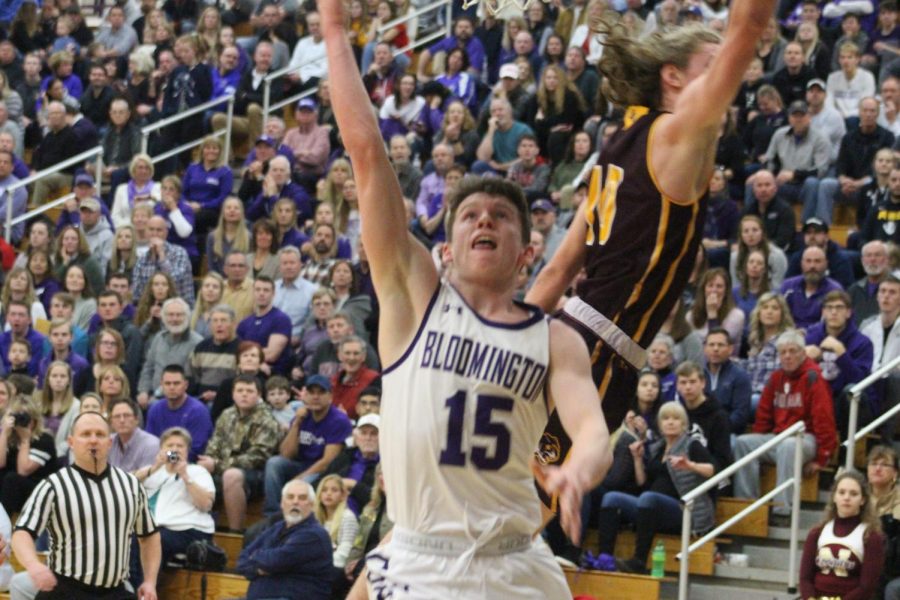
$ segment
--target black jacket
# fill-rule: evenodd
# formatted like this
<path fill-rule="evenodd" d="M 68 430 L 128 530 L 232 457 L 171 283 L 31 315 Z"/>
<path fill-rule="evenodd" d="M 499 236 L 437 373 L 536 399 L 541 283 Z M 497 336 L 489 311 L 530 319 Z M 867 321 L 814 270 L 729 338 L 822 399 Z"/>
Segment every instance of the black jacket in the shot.
<path fill-rule="evenodd" d="M 706 393 L 706 401 L 694 409 L 690 409 L 686 407 L 691 426 L 691 434 L 695 437 L 703 436 L 701 441 L 712 456 L 717 473 L 733 463 L 733 457 L 730 439 L 731 427 L 728 414 L 721 406 L 714 396 Z"/>
<path fill-rule="evenodd" d="M 241 76 L 235 95 L 235 102 L 234 113 L 237 115 L 246 115 L 248 106 L 253 103 L 263 106 L 264 84 L 262 78 L 257 88 L 253 88 L 253 69 L 251 68 Z M 276 81 L 271 87 L 270 94 L 270 105 L 280 101 L 283 97 L 283 85 Z"/>
<path fill-rule="evenodd" d="M 372 490 L 375 483 L 375 471 L 378 461 L 371 461 L 366 467 L 362 477 L 352 489 L 349 496 L 354 499 L 359 507 L 363 507 L 369 503 Z M 358 457 L 358 449 L 355 447 L 345 447 L 337 457 L 330 463 L 322 474 L 321 479 L 332 474 L 337 474 L 342 477 L 346 477 L 352 465 Z"/>

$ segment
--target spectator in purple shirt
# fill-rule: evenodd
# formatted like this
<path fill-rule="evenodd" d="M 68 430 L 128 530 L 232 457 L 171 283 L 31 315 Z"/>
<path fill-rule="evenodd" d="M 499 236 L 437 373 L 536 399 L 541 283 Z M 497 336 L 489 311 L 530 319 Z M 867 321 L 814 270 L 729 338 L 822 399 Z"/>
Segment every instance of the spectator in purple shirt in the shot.
<path fill-rule="evenodd" d="M 344 441 L 352 432 L 352 424 L 347 415 L 332 405 L 331 384 L 329 379 L 320 375 L 313 375 L 306 381 L 307 397 L 305 406 L 299 409 L 292 424 L 280 446 L 279 455 L 270 458 L 266 463 L 265 476 L 265 514 L 270 515 L 278 512 L 279 491 L 289 479 L 301 479 L 313 483 L 339 454 L 344 446 Z"/>
<path fill-rule="evenodd" d="M 7 373 L 11 367 L 8 356 L 10 345 L 15 338 L 23 338 L 29 342 L 31 349 L 31 356 L 28 366 L 28 373 L 35 377 L 39 371 L 40 363 L 43 358 L 46 338 L 33 328 L 30 314 L 31 306 L 22 301 L 10 300 L 6 308 L 6 322 L 8 329 L 0 335 L 0 358 Z"/>
<path fill-rule="evenodd" d="M 438 53 L 448 54 L 453 48 L 462 48 L 466 50 L 469 60 L 469 70 L 474 76 L 479 76 L 484 66 L 485 58 L 485 52 L 484 47 L 480 39 L 474 35 L 475 31 L 475 23 L 473 18 L 466 15 L 461 15 L 454 25 L 454 34 L 432 45 L 421 53 L 418 64 L 418 80 L 423 81 L 428 81 L 427 70 L 431 66 L 432 58 Z"/>
<path fill-rule="evenodd" d="M 821 320 L 822 306 L 825 297 L 830 291 L 842 289 L 840 284 L 826 276 L 827 260 L 825 253 L 820 247 L 810 246 L 804 250 L 801 260 L 801 275 L 786 279 L 783 283 L 780 290 L 785 298 L 795 323 L 798 328 L 808 329 Z"/>
<path fill-rule="evenodd" d="M 13 154 L 13 166 L 12 175 L 19 179 L 23 179 L 30 176 L 30 169 L 24 161 L 14 153 L 15 147 L 15 139 L 11 133 L 3 130 L 0 134 L 0 151 L 6 151 Z"/>
<path fill-rule="evenodd" d="M 358 419 L 353 434 L 354 446 L 344 448 L 341 452 L 322 474 L 323 478 L 333 473 L 341 476 L 348 491 L 347 505 L 357 516 L 363 508 L 369 501 L 372 489 L 375 483 L 375 470 L 381 458 L 378 451 L 380 419 L 379 414 L 366 414 Z"/>
<path fill-rule="evenodd" d="M 109 408 L 109 419 L 114 432 L 108 458 L 110 465 L 130 472 L 134 472 L 154 462 L 159 449 L 159 441 L 158 437 L 139 428 L 138 413 L 139 409 L 134 402 L 126 398 L 118 398 L 111 402 Z"/>
<path fill-rule="evenodd" d="M 825 296 L 823 302 L 822 321 L 812 326 L 805 335 L 807 357 L 819 364 L 824 379 L 829 383 L 835 403 L 835 418 L 842 434 L 841 439 L 846 438 L 849 413 L 849 400 L 844 394 L 847 387 L 860 381 L 870 373 L 872 369 L 874 352 L 871 340 L 860 332 L 852 318 L 852 302 L 849 294 L 842 290 L 834 290 Z"/>
<path fill-rule="evenodd" d="M 216 226 L 221 206 L 227 196 L 233 191 L 233 175 L 231 170 L 224 162 L 224 158 L 222 138 L 218 136 L 206 136 L 200 148 L 202 161 L 188 165 L 182 179 L 182 198 L 192 210 L 195 216 L 196 228 L 195 235 L 202 236 Z"/>
<path fill-rule="evenodd" d="M 200 256 L 195 233 L 195 214 L 189 203 L 181 198 L 182 187 L 181 182 L 176 176 L 171 175 L 164 177 L 161 186 L 161 201 L 154 207 L 154 213 L 164 218 L 170 225 L 167 236 L 168 242 L 184 249 L 188 255 L 194 273 L 198 273 Z"/>
<path fill-rule="evenodd" d="M 219 54 L 218 68 L 211 69 L 213 87 L 212 98 L 222 97 L 237 90 L 242 74 L 242 70 L 240 64 L 240 52 L 237 45 L 222 47 Z M 226 110 L 226 104 L 221 104 L 212 110 L 220 112 Z"/>
<path fill-rule="evenodd" d="M 183 366 L 175 364 L 165 367 L 161 379 L 161 387 L 165 400 L 154 403 L 147 412 L 146 431 L 158 436 L 171 427 L 182 427 L 190 432 L 192 439 L 192 445 L 190 451 L 190 460 L 193 461 L 205 451 L 206 445 L 213 432 L 213 425 L 209 411 L 203 403 L 187 394 L 188 382 Z"/>
<path fill-rule="evenodd" d="M 295 201 L 299 215 L 299 222 L 304 222 L 312 217 L 312 202 L 308 193 L 300 186 L 290 181 L 291 169 L 289 161 L 280 155 L 270 159 L 268 171 L 262 180 L 262 190 L 247 209 L 247 217 L 251 222 L 264 217 L 271 217 L 275 203 L 282 197 L 288 197 Z"/>
<path fill-rule="evenodd" d="M 275 285 L 273 279 L 260 274 L 253 283 L 254 313 L 240 322 L 237 329 L 237 335 L 241 340 L 257 342 L 263 347 L 265 362 L 260 368 L 268 375 L 275 373 L 287 374 L 289 354 L 288 343 L 291 337 L 292 327 L 290 317 L 273 305 L 275 294 Z"/>
<path fill-rule="evenodd" d="M 50 323 L 49 335 L 50 349 L 42 359 L 39 366 L 38 375 L 38 386 L 42 386 L 47 370 L 52 362 L 59 361 L 66 363 L 71 369 L 71 378 L 73 382 L 78 374 L 90 365 L 86 359 L 72 351 L 71 346 L 73 338 L 72 322 L 69 320 L 55 319 Z"/>

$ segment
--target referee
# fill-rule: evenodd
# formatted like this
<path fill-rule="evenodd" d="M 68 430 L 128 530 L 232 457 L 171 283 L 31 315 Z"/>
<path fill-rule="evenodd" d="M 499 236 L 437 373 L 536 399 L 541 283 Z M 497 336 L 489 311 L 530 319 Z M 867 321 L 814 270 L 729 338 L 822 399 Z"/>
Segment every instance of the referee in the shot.
<path fill-rule="evenodd" d="M 139 600 L 157 600 L 156 581 L 161 555 L 160 538 L 143 489 L 134 476 L 106 463 L 111 443 L 109 424 L 98 412 L 88 412 L 76 417 L 68 441 L 74 457 L 74 464 L 51 475 L 37 486 L 20 515 L 12 540 L 13 549 L 39 591 L 36 600 L 132 600 L 136 597 L 123 586 L 128 573 L 131 536 L 134 532 L 139 539 L 144 581 L 138 590 Z M 33 540 L 45 526 L 50 534 L 50 555 L 46 566 L 38 560 Z"/>

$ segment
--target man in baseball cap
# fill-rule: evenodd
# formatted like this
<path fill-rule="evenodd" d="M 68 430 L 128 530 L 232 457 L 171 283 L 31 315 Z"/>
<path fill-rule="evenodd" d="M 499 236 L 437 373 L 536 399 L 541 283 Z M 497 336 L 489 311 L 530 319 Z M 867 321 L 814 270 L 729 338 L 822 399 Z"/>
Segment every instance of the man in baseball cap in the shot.
<path fill-rule="evenodd" d="M 311 194 L 315 193 L 315 187 L 318 180 L 325 172 L 325 168 L 330 152 L 330 130 L 318 124 L 318 106 L 314 98 L 306 97 L 299 100 L 295 109 L 295 115 L 296 127 L 289 130 L 284 137 L 283 143 L 292 150 L 295 159 L 294 170 L 295 180 L 299 183 Z"/>
<path fill-rule="evenodd" d="M 330 379 L 320 374 L 314 374 L 306 379 L 306 395 L 303 407 L 299 408 L 293 421 L 280 446 L 280 454 L 268 459 L 265 469 L 265 500 L 264 511 L 268 516 L 279 512 L 278 500 L 281 488 L 291 479 L 303 479 L 313 484 L 340 453 L 344 445 L 344 440 L 351 434 L 353 426 L 347 415 L 332 404 L 332 385 Z"/>
<path fill-rule="evenodd" d="M 829 225 L 821 219 L 816 217 L 810 217 L 805 220 L 802 227 L 803 243 L 801 247 L 791 255 L 789 260 L 788 277 L 801 274 L 801 263 L 804 250 L 810 247 L 818 247 L 824 251 L 827 259 L 827 276 L 836 281 L 846 289 L 854 283 L 854 277 L 851 259 L 847 253 L 835 242 L 829 239 Z"/>
<path fill-rule="evenodd" d="M 824 134 L 828 140 L 831 147 L 829 166 L 833 165 L 838 156 L 841 140 L 846 132 L 845 122 L 841 114 L 827 101 L 827 89 L 826 84 L 821 78 L 814 78 L 807 83 L 805 99 L 808 105 L 812 128 Z"/>

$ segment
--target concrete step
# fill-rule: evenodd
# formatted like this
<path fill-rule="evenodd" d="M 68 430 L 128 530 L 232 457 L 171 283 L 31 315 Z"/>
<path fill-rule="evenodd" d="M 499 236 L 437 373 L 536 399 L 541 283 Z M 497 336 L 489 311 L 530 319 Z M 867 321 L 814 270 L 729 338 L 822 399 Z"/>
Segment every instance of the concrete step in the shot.
<path fill-rule="evenodd" d="M 780 589 L 758 589 L 705 582 L 691 581 L 688 596 L 692 600 L 795 600 L 797 594 L 788 594 L 784 588 Z M 678 598 L 678 593 L 677 583 L 663 582 L 660 598 Z"/>
<path fill-rule="evenodd" d="M 774 546 L 768 545 L 766 546 L 753 544 L 735 545 L 729 548 L 729 553 L 744 554 L 748 556 L 749 566 L 755 568 L 782 570 L 786 569 L 789 562 L 789 549 L 787 545 Z M 799 562 L 799 554 L 802 550 L 804 540 L 799 540 L 797 546 L 797 558 Z"/>
<path fill-rule="evenodd" d="M 788 573 L 786 569 L 775 568 L 745 567 L 739 567 L 723 564 L 717 564 L 715 567 L 714 576 L 717 580 L 722 579 L 726 580 L 730 579 L 742 582 L 752 581 L 767 584 L 778 584 L 786 586 Z"/>

